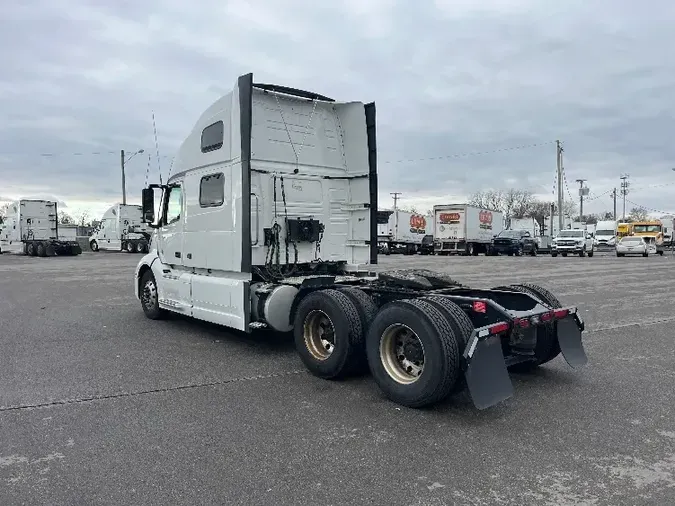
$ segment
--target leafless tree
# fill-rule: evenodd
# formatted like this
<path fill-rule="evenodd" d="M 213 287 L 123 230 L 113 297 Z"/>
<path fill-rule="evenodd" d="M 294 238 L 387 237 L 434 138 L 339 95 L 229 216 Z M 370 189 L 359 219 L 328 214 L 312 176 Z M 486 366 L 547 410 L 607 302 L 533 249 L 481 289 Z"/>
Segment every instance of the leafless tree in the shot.
<path fill-rule="evenodd" d="M 640 221 L 645 220 L 648 218 L 648 214 L 647 210 L 641 207 L 634 207 L 629 211 L 629 216 L 632 220 L 636 221 Z"/>
<path fill-rule="evenodd" d="M 72 216 L 69 215 L 69 214 L 62 211 L 58 211 L 58 220 L 59 224 L 67 225 L 76 223 Z"/>
<path fill-rule="evenodd" d="M 507 190 L 490 190 L 477 192 L 471 196 L 468 203 L 471 205 L 503 213 L 507 223 L 512 219 L 522 218 L 528 216 L 529 208 L 533 200 L 532 194 L 526 190 L 512 188 Z"/>
<path fill-rule="evenodd" d="M 79 226 L 86 227 L 84 226 L 89 226 L 91 220 L 90 219 L 89 211 L 85 210 L 83 211 L 77 215 L 76 220 Z"/>
<path fill-rule="evenodd" d="M 9 203 L 5 203 L 5 204 L 0 205 L 0 224 L 4 223 L 5 219 L 6 220 L 9 213 L 9 209 L 10 205 Z"/>

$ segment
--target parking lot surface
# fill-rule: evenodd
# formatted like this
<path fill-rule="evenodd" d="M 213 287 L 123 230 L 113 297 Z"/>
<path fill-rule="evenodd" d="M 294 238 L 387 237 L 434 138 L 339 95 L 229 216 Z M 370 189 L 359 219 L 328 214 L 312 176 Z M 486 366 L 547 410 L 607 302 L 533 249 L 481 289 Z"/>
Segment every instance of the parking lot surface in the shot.
<path fill-rule="evenodd" d="M 622 505 L 675 503 L 675 301 L 673 256 L 628 259 L 599 254 L 592 258 L 381 256 L 378 270 L 416 266 L 449 272 L 462 282 L 483 287 L 526 280 L 549 288 L 566 304 L 577 304 L 588 326 L 584 341 L 590 364 L 575 372 L 559 357 L 531 375 L 513 375 L 515 396 L 493 408 L 478 412 L 464 393 L 430 410 L 410 410 L 387 401 L 368 376 L 337 383 L 318 379 L 306 373 L 288 338 L 267 333 L 249 336 L 184 318 L 148 321 L 133 294 L 132 275 L 139 256 L 120 253 L 85 253 L 78 257 L 37 258 L 0 255 L 0 505 L 214 505 L 218 504 L 275 505 L 432 505 L 453 504 Z"/>

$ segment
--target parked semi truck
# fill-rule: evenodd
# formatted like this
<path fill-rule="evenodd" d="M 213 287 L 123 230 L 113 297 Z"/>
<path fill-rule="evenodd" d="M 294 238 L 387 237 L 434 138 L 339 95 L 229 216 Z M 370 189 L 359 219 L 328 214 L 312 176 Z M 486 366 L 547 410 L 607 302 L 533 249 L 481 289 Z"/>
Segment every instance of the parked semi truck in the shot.
<path fill-rule="evenodd" d="M 142 221 L 142 206 L 135 205 L 115 204 L 104 213 L 100 225 L 89 238 L 90 247 L 92 251 L 105 250 L 147 253 L 150 240 L 150 228 Z"/>
<path fill-rule="evenodd" d="M 0 252 L 22 252 L 27 255 L 42 257 L 60 255 L 78 255 L 83 253 L 76 236 L 76 229 L 69 227 L 61 227 L 58 222 L 58 204 L 54 201 L 30 199 L 21 199 L 11 204 L 0 235 Z"/>
<path fill-rule="evenodd" d="M 573 368 L 587 362 L 582 343 L 584 324 L 575 306 L 564 306 L 545 288 L 527 283 L 484 289 L 474 289 L 444 274 L 418 269 L 391 270 L 378 275 L 369 270 L 377 261 L 377 176 L 376 111 L 374 103 L 340 102 L 312 92 L 275 85 L 254 83 L 252 73 L 240 77 L 233 90 L 205 110 L 176 154 L 174 172 L 165 184 L 151 185 L 142 191 L 143 217 L 156 230 L 149 253 L 141 257 L 134 274 L 134 291 L 147 318 L 160 319 L 171 311 L 247 332 L 264 327 L 282 332 L 292 331 L 300 358 L 310 372 L 327 380 L 370 371 L 378 387 L 393 401 L 409 407 L 427 406 L 467 387 L 477 408 L 486 408 L 510 396 L 514 390 L 507 371 L 534 369 L 562 354 Z M 314 146 L 310 151 L 296 149 L 301 142 Z"/>
<path fill-rule="evenodd" d="M 450 205 L 441 205 L 433 207 L 434 223 L 433 233 L 434 239 L 434 249 L 436 254 L 443 255 L 453 254 L 476 255 L 480 253 L 488 253 L 493 237 L 499 234 L 504 229 L 503 213 L 464 204 L 452 204 Z"/>
<path fill-rule="evenodd" d="M 422 251 L 427 254 L 429 248 L 423 248 L 423 242 L 426 235 L 427 237 L 427 220 L 425 216 L 420 214 L 399 210 L 380 210 L 378 213 L 378 242 L 384 245 L 384 252 L 388 254 L 393 252 L 400 251 L 409 255 Z M 386 216 L 386 223 L 383 222 Z"/>

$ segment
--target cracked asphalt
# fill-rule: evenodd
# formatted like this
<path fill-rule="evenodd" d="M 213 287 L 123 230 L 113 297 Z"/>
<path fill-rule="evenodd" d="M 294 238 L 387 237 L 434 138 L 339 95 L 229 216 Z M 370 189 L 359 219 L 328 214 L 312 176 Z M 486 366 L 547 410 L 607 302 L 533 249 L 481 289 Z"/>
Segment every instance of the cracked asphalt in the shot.
<path fill-rule="evenodd" d="M 0 505 L 341 505 L 366 504 L 389 505 L 495 504 L 540 505 L 630 505 L 675 503 L 675 301 L 673 256 L 624 259 L 602 254 L 591 258 L 381 257 L 379 269 L 416 266 L 447 271 L 463 282 L 486 287 L 529 280 L 551 289 L 565 304 L 577 304 L 587 324 L 585 343 L 590 365 L 579 371 L 571 370 L 560 357 L 529 376 L 513 376 L 515 396 L 490 410 L 477 411 L 464 394 L 452 398 L 431 410 L 410 410 L 386 401 L 368 376 L 341 382 L 322 381 L 306 373 L 287 336 L 264 333 L 248 336 L 184 318 L 155 322 L 146 319 L 133 295 L 132 276 L 138 255 L 87 252 L 76 258 L 36 258 L 0 255 Z"/>

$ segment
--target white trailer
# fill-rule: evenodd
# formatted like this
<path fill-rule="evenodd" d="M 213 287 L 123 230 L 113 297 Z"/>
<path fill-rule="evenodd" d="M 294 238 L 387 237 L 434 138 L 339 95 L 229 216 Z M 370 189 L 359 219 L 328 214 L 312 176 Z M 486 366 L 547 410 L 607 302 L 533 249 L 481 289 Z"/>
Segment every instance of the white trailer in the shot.
<path fill-rule="evenodd" d="M 467 386 L 476 406 L 482 409 L 511 396 L 512 388 L 506 366 L 532 369 L 556 357 L 560 349 L 573 367 L 586 362 L 581 340 L 583 325 L 575 307 L 562 307 L 548 291 L 531 284 L 487 290 L 473 290 L 446 275 L 425 270 L 390 270 L 376 275 L 366 267 L 377 262 L 377 160 L 375 103 L 341 102 L 311 92 L 275 85 L 254 83 L 252 74 L 241 76 L 233 90 L 204 111 L 175 158 L 174 172 L 166 183 L 143 189 L 143 216 L 155 231 L 149 252 L 139 260 L 133 279 L 134 291 L 147 318 L 158 319 L 173 312 L 248 332 L 264 326 L 278 331 L 293 331 L 297 351 L 308 370 L 320 378 L 332 379 L 370 370 L 377 385 L 391 400 L 410 407 L 431 405 Z M 161 200 L 155 213 L 155 192 Z"/>
<path fill-rule="evenodd" d="M 400 210 L 382 210 L 378 212 L 378 242 L 384 245 L 385 252 L 388 254 L 397 251 L 402 251 L 406 254 L 414 254 L 421 250 L 424 237 L 428 234 L 427 229 L 428 225 L 427 218 L 423 215 Z M 382 223 L 384 216 L 388 217 L 386 223 Z"/>
<path fill-rule="evenodd" d="M 0 251 L 13 252 L 22 252 L 27 255 L 34 256 L 77 255 L 81 254 L 82 250 L 75 236 L 72 235 L 72 229 L 64 228 L 58 224 L 58 209 L 57 202 L 44 200 L 22 199 L 10 204 L 8 215 L 0 233 Z"/>
<path fill-rule="evenodd" d="M 452 254 L 475 255 L 479 253 L 487 253 L 489 247 L 494 236 L 500 233 L 504 227 L 503 213 L 464 204 L 436 205 L 433 210 L 434 218 L 434 227 L 433 232 L 435 253 L 443 255 Z"/>
<path fill-rule="evenodd" d="M 113 251 L 121 251 L 147 253 L 150 240 L 150 228 L 142 221 L 142 208 L 138 205 L 115 204 L 104 213 L 100 225 L 89 238 L 89 244 L 92 251 L 106 250 Z"/>

